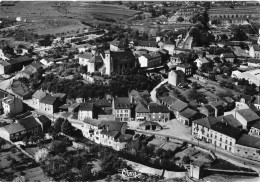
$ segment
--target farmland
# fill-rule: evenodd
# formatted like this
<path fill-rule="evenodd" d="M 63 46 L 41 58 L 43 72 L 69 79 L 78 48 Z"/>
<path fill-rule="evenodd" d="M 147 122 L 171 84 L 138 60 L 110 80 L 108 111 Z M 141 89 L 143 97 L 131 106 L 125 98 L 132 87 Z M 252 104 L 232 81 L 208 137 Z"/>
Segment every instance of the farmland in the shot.
<path fill-rule="evenodd" d="M 112 5 L 96 3 L 84 2 L 45 2 L 42 1 L 38 2 L 15 2 L 13 6 L 0 6 L 0 18 L 7 18 L 14 19 L 21 16 L 21 21 L 17 24 L 22 25 L 21 28 L 27 30 L 32 31 L 39 34 L 55 34 L 59 33 L 77 31 L 85 29 L 89 27 L 80 22 L 84 22 L 92 25 L 96 25 L 104 23 L 113 23 L 121 21 L 123 24 L 126 19 L 133 17 L 138 11 L 131 10 L 124 6 L 120 5 Z"/>

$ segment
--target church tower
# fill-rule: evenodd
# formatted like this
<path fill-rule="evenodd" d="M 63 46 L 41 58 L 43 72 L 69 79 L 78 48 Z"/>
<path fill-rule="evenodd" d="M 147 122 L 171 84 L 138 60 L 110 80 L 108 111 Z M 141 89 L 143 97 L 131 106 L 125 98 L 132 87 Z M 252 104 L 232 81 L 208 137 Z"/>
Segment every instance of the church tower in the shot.
<path fill-rule="evenodd" d="M 107 75 L 111 75 L 112 70 L 113 71 L 112 67 L 113 69 L 113 64 L 111 60 L 111 57 L 110 50 L 106 50 L 105 52 L 105 56 L 104 63 L 106 69 L 106 73 Z"/>

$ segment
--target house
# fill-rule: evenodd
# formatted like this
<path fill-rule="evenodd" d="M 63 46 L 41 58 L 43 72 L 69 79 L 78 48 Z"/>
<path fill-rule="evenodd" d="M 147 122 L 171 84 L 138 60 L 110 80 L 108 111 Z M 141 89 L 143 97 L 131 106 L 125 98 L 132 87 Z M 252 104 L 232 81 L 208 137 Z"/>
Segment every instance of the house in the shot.
<path fill-rule="evenodd" d="M 89 61 L 91 60 L 93 55 L 92 54 L 87 52 L 88 53 L 80 54 L 79 55 L 78 54 L 79 64 L 83 66 L 87 66 Z"/>
<path fill-rule="evenodd" d="M 35 118 L 38 123 L 39 123 L 41 127 L 41 131 L 44 133 L 47 133 L 49 129 L 51 126 L 51 120 L 47 117 L 44 115 L 40 115 L 39 117 Z"/>
<path fill-rule="evenodd" d="M 170 37 L 163 45 L 162 48 L 167 50 L 168 51 L 170 55 L 173 55 L 175 47 L 175 43 L 171 41 Z"/>
<path fill-rule="evenodd" d="M 201 139 L 205 141 L 206 142 L 211 143 L 217 147 L 221 148 L 232 153 L 236 152 L 235 151 L 235 144 L 241 133 L 241 129 L 231 126 L 228 122 L 228 120 L 225 120 L 220 118 L 210 117 L 206 117 L 208 118 L 204 118 L 193 121 L 192 128 L 192 135 L 194 135 L 197 139 Z"/>
<path fill-rule="evenodd" d="M 82 121 L 83 120 L 86 118 L 93 118 L 94 116 L 94 104 L 92 103 L 81 103 L 79 107 L 78 118 L 78 119 Z"/>
<path fill-rule="evenodd" d="M 187 77 L 192 76 L 193 70 L 192 65 L 187 63 L 183 63 L 185 64 L 181 64 L 176 66 L 176 70 L 180 70 L 185 73 L 186 78 Z"/>
<path fill-rule="evenodd" d="M 230 97 L 223 97 L 222 100 L 225 104 L 226 106 L 226 110 L 230 110 L 234 109 L 235 105 L 235 101 Z"/>
<path fill-rule="evenodd" d="M 2 115 L 3 111 L 2 99 L 8 96 L 9 93 L 5 91 L 0 89 L 0 112 Z"/>
<path fill-rule="evenodd" d="M 136 106 L 135 111 L 135 117 L 137 121 L 144 121 L 148 119 L 149 117 L 149 113 L 150 113 L 148 108 L 147 105 L 143 104 L 144 103 L 140 103 Z"/>
<path fill-rule="evenodd" d="M 235 155 L 245 158 L 249 159 L 254 160 L 260 161 L 260 152 L 259 154 L 260 148 L 260 141 L 258 137 L 253 136 L 246 134 L 242 134 L 239 138 L 236 143 L 236 146 Z"/>
<path fill-rule="evenodd" d="M 178 121 L 179 121 L 183 124 L 187 126 L 191 126 L 192 122 L 196 117 L 198 112 L 192 109 L 188 108 L 186 108 L 186 109 L 180 112 L 178 118 L 177 117 Z"/>
<path fill-rule="evenodd" d="M 44 58 L 40 60 L 40 63 L 43 64 L 43 65 L 48 67 L 54 64 L 54 59 L 52 58 Z"/>
<path fill-rule="evenodd" d="M 256 95 L 253 103 L 254 105 L 257 109 L 258 110 L 260 110 L 260 97 L 258 94 L 257 97 Z"/>
<path fill-rule="evenodd" d="M 248 67 L 250 67 L 259 68 L 260 66 L 260 59 L 250 58 L 247 60 Z"/>
<path fill-rule="evenodd" d="M 244 130 L 245 129 L 249 129 L 253 123 L 254 123 L 260 120 L 260 118 L 252 109 L 248 108 L 249 109 L 241 109 L 237 110 L 237 109 L 234 110 L 229 112 L 225 112 L 224 115 L 227 115 L 232 114 L 242 125 Z"/>
<path fill-rule="evenodd" d="M 25 136 L 27 132 L 26 131 L 25 127 L 22 124 L 18 123 L 14 123 L 10 124 L 0 128 L 0 137 L 8 141 L 13 141 L 13 142 L 22 140 Z"/>
<path fill-rule="evenodd" d="M 149 121 L 153 121 L 166 122 L 170 120 L 170 111 L 167 106 L 161 105 L 156 104 L 158 103 L 149 103 L 148 106 L 148 108 L 150 115 L 148 119 Z"/>
<path fill-rule="evenodd" d="M 15 97 L 11 95 L 8 95 L 8 96 L 2 99 L 3 112 L 6 114 L 15 115 L 20 114 L 23 110 L 23 103 L 20 99 Z"/>
<path fill-rule="evenodd" d="M 146 90 L 139 91 L 133 90 L 127 95 L 129 95 L 130 101 L 133 104 L 137 104 L 141 102 L 143 103 L 147 103 L 148 98 L 149 100 L 150 94 L 147 90 Z"/>
<path fill-rule="evenodd" d="M 197 58 L 194 62 L 196 63 L 198 69 L 201 69 L 203 67 L 207 67 L 209 63 L 208 59 L 205 57 L 201 57 Z"/>
<path fill-rule="evenodd" d="M 255 121 L 257 122 L 253 123 L 250 129 L 248 134 L 251 135 L 256 136 L 260 136 L 260 121 Z"/>
<path fill-rule="evenodd" d="M 116 120 L 123 121 L 130 121 L 131 119 L 131 110 L 132 106 L 128 97 L 115 97 L 112 102 L 112 113 L 115 115 L 116 119 Z"/>
<path fill-rule="evenodd" d="M 163 128 L 159 123 L 150 121 L 145 121 L 142 123 L 140 123 L 138 128 L 140 128 L 142 130 L 153 130 L 158 131 L 163 129 Z"/>
<path fill-rule="evenodd" d="M 220 58 L 224 60 L 229 62 L 234 63 L 235 57 L 236 56 L 232 53 L 222 53 L 220 56 Z"/>
<path fill-rule="evenodd" d="M 185 73 L 183 71 L 179 70 L 171 70 L 168 74 L 168 83 L 174 86 L 178 86 L 180 84 L 185 82 Z"/>
<path fill-rule="evenodd" d="M 23 77 L 28 79 L 33 78 L 31 77 L 41 69 L 43 69 L 43 65 L 39 63 L 30 63 L 32 64 L 25 66 L 27 67 L 23 67 L 23 68 L 20 72 L 15 75 L 15 78 L 18 79 Z"/>
<path fill-rule="evenodd" d="M 249 51 L 249 55 L 254 58 L 259 59 L 260 57 L 260 46 L 255 44 L 251 46 L 250 45 Z"/>
<path fill-rule="evenodd" d="M 9 60 L 6 61 L 9 63 L 10 63 L 10 70 L 7 72 L 10 73 L 15 72 L 20 70 L 24 67 L 22 66 L 25 66 L 33 62 L 33 59 L 27 56 L 18 56 L 20 57 L 13 58 Z"/>
<path fill-rule="evenodd" d="M 101 56 L 103 60 L 103 66 L 98 70 L 102 73 L 100 74 L 104 74 L 111 75 L 112 72 L 116 73 L 121 74 L 130 69 L 132 69 L 136 67 L 136 58 L 133 53 L 134 52 L 128 51 L 115 52 L 113 51 L 105 51 L 105 53 L 103 54 L 101 54 Z"/>
<path fill-rule="evenodd" d="M 160 54 L 157 52 L 151 52 L 151 53 L 144 55 L 143 55 L 138 58 L 139 62 L 141 68 L 149 68 L 159 66 L 161 64 L 162 60 L 161 54 Z"/>
<path fill-rule="evenodd" d="M 246 72 L 241 72 L 237 70 L 236 71 L 232 71 L 231 77 L 234 78 L 240 79 L 244 79 L 249 81 L 249 84 L 255 84 L 256 86 L 260 86 L 260 69 L 252 69 L 254 70 L 244 71 Z"/>
<path fill-rule="evenodd" d="M 176 66 L 184 63 L 186 55 L 184 53 L 181 53 L 177 54 L 173 54 L 170 58 L 170 63 L 169 61 L 170 65 L 172 65 Z"/>
<path fill-rule="evenodd" d="M 249 108 L 250 104 L 253 103 L 253 102 L 255 98 L 252 96 L 243 94 L 239 94 L 241 95 L 236 99 L 235 106 L 237 109 Z"/>
<path fill-rule="evenodd" d="M 11 72 L 11 64 L 10 63 L 6 61 L 0 60 L 0 74 L 7 74 Z"/>
<path fill-rule="evenodd" d="M 210 106 L 215 109 L 215 113 L 214 111 L 215 115 L 215 117 L 219 116 L 224 114 L 225 107 L 224 109 L 225 105 L 225 103 L 221 101 L 216 101 L 214 102 L 209 103 Z"/>
<path fill-rule="evenodd" d="M 29 117 L 24 118 L 20 120 L 18 120 L 19 123 L 23 125 L 26 130 L 27 136 L 28 134 L 32 135 L 43 131 L 42 130 L 40 123 L 36 121 L 36 120 L 33 116 L 29 116 Z"/>
<path fill-rule="evenodd" d="M 123 39 L 119 40 L 118 36 L 116 39 L 115 39 L 111 42 L 109 42 L 110 50 L 111 51 L 123 51 L 127 48 L 128 48 L 129 45 L 127 37 L 126 37 Z"/>
<path fill-rule="evenodd" d="M 137 50 L 141 49 L 145 49 L 149 51 L 154 52 L 159 51 L 160 49 L 158 46 L 157 42 L 155 41 L 139 41 L 136 46 L 133 47 Z"/>
<path fill-rule="evenodd" d="M 34 108 L 39 109 L 40 109 L 40 100 L 46 96 L 47 95 L 46 92 L 45 92 L 42 90 L 37 90 L 32 96 L 32 100 L 33 102 L 32 103 Z"/>
<path fill-rule="evenodd" d="M 40 102 L 40 106 L 39 110 L 43 111 L 49 114 L 53 114 L 58 108 L 60 104 L 57 98 L 49 95 L 47 95 L 41 99 Z"/>
<path fill-rule="evenodd" d="M 181 112 L 187 108 L 188 106 L 189 105 L 181 100 L 177 99 L 175 102 L 170 105 L 170 109 L 174 114 L 177 120 L 179 118 L 180 112 Z"/>
<path fill-rule="evenodd" d="M 198 108 L 199 112 L 207 117 L 211 116 L 215 116 L 215 107 L 214 109 L 211 105 L 207 104 L 206 105 L 199 107 Z"/>

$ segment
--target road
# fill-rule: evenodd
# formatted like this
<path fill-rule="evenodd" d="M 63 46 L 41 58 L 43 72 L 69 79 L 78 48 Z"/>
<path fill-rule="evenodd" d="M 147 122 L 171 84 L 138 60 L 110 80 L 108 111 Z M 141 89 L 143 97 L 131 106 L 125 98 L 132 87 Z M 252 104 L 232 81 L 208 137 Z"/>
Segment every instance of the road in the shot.
<path fill-rule="evenodd" d="M 168 82 L 168 79 L 165 79 L 155 87 L 150 93 L 151 96 L 150 97 L 153 103 L 154 102 L 160 104 L 160 102 L 159 102 L 157 97 L 156 94 L 156 89 L 160 87 L 162 85 Z"/>

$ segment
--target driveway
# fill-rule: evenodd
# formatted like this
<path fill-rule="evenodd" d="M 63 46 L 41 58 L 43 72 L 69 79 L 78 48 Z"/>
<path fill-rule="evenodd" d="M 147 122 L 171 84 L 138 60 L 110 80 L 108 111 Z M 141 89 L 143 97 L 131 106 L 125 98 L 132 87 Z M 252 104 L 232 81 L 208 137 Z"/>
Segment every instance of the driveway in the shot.
<path fill-rule="evenodd" d="M 156 95 L 156 89 L 158 88 L 162 85 L 168 82 L 168 79 L 163 80 L 161 83 L 160 83 L 152 90 L 150 94 L 151 96 L 150 97 L 152 101 L 153 102 L 160 104 L 159 103 L 158 99 Z"/>

